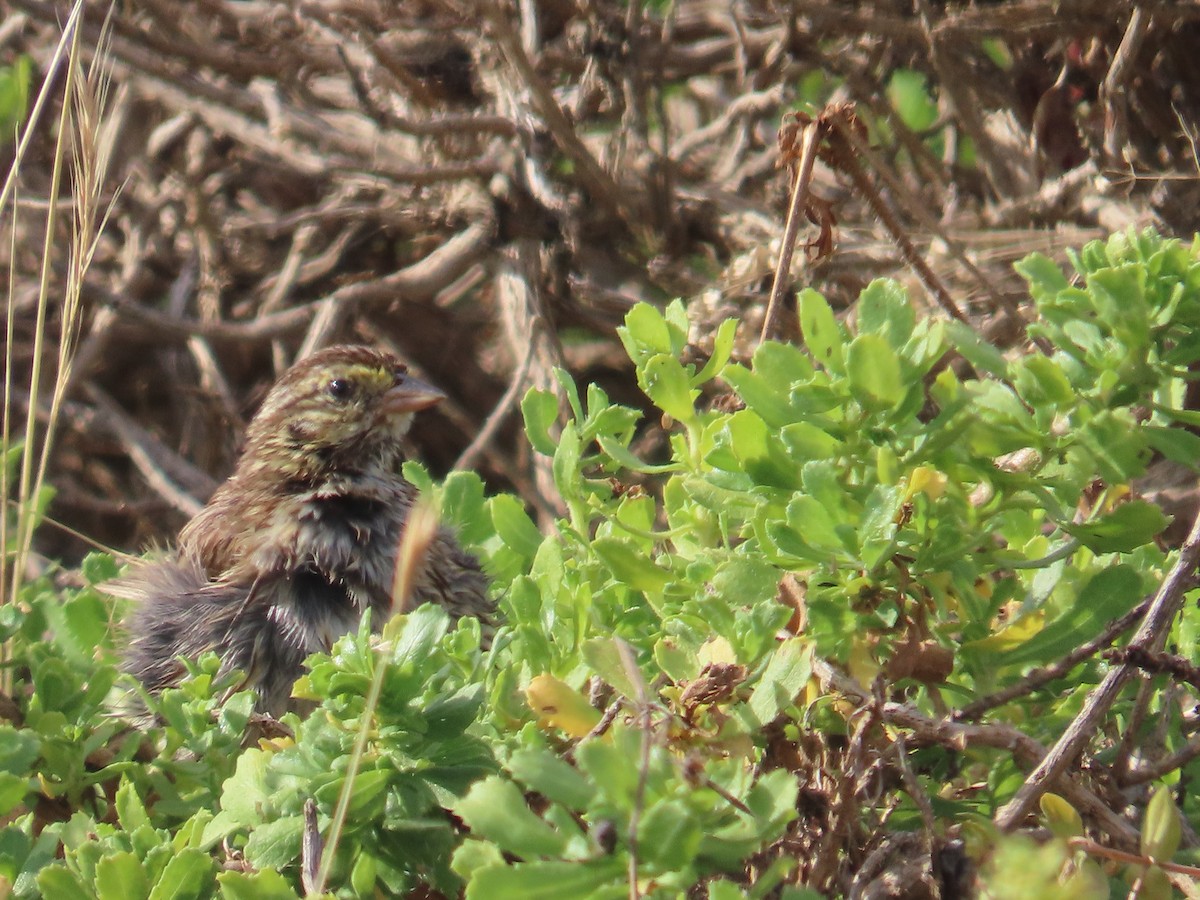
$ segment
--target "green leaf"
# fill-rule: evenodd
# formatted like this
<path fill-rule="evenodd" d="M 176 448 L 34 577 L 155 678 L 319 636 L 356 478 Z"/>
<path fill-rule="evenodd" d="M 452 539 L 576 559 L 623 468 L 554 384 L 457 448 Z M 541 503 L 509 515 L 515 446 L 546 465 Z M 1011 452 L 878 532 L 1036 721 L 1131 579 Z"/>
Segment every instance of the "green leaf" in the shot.
<path fill-rule="evenodd" d="M 185 848 L 174 855 L 168 863 L 151 891 L 149 900 L 195 900 L 200 897 L 210 895 L 213 879 L 214 861 L 209 855 L 193 848 Z"/>
<path fill-rule="evenodd" d="M 692 379 L 693 386 L 698 387 L 711 380 L 720 376 L 726 365 L 732 353 L 736 335 L 737 319 L 729 318 L 722 321 L 718 327 L 713 339 L 713 348 L 709 359 L 703 367 Z"/>
<path fill-rule="evenodd" d="M 565 838 L 529 810 L 519 789 L 511 782 L 496 776 L 491 776 L 474 785 L 466 796 L 455 805 L 455 811 L 476 834 L 492 841 L 504 851 L 525 859 L 542 856 L 556 856 L 563 853 Z"/>
<path fill-rule="evenodd" d="M 1035 407 L 1048 403 L 1057 406 L 1068 408 L 1077 401 L 1076 392 L 1057 361 L 1039 354 L 1026 357 L 1012 366 L 1012 380 L 1018 391 L 1026 402 Z"/>
<path fill-rule="evenodd" d="M 481 543 L 492 535 L 491 521 L 486 509 L 485 488 L 483 481 L 477 473 L 468 471 L 457 471 L 449 474 L 443 484 L 442 497 L 442 511 L 445 523 L 453 529 L 463 543 Z"/>
<path fill-rule="evenodd" d="M 851 390 L 858 402 L 867 409 L 880 410 L 896 406 L 905 395 L 907 388 L 903 381 L 898 357 L 886 339 L 877 334 L 860 334 L 850 344 L 847 356 L 846 368 Z"/>
<path fill-rule="evenodd" d="M 151 824 L 150 818 L 134 785 L 129 781 L 123 778 L 120 786 L 117 791 L 115 799 L 118 821 L 124 830 L 131 832 L 142 826 L 147 826 Z"/>
<path fill-rule="evenodd" d="M 107 644 L 111 628 L 109 606 L 92 588 L 77 593 L 64 602 L 48 605 L 46 611 L 54 636 L 54 644 L 63 651 L 63 655 L 72 662 L 85 665 L 95 662 L 99 649 Z"/>
<path fill-rule="evenodd" d="M 257 825 L 260 821 L 264 810 L 269 808 L 269 790 L 267 786 L 267 775 L 270 755 L 256 747 L 243 752 L 238 759 L 234 774 L 222 784 L 221 811 L 205 830 L 204 843 L 208 844 L 211 832 L 219 828 L 218 820 L 224 816 L 240 825 L 249 826 Z"/>
<path fill-rule="evenodd" d="M 802 462 L 833 457 L 839 454 L 844 447 L 843 442 L 817 426 L 809 422 L 798 422 L 785 426 L 780 432 L 780 437 L 792 456 Z"/>
<path fill-rule="evenodd" d="M 946 320 L 938 319 L 924 319 L 918 323 L 900 353 L 901 357 L 921 376 L 925 375 L 946 352 Z"/>
<path fill-rule="evenodd" d="M 1032 253 L 1014 265 L 1014 269 L 1027 281 L 1031 295 L 1039 304 L 1057 297 L 1058 293 L 1068 288 L 1070 283 L 1057 264 L 1047 257 L 1039 253 Z"/>
<path fill-rule="evenodd" d="M 616 638 L 593 638 L 584 642 L 581 649 L 583 657 L 595 672 L 606 682 L 627 698 L 636 699 L 640 693 L 633 680 L 633 676 L 626 670 Z"/>
<path fill-rule="evenodd" d="M 620 438 L 627 442 L 644 416 L 640 410 L 614 404 L 597 384 L 592 383 L 587 386 L 587 399 L 588 417 L 581 430 L 581 435 L 585 441 L 596 437 L 605 436 Z"/>
<path fill-rule="evenodd" d="M 384 793 L 387 787 L 388 773 L 378 769 L 368 769 L 357 774 L 353 781 L 348 811 L 352 817 L 361 818 L 379 814 L 382 810 L 384 799 Z M 331 808 L 335 805 L 346 783 L 343 779 L 329 780 L 315 791 L 314 797 L 320 805 Z M 273 839 L 278 835 L 268 834 Z"/>
<path fill-rule="evenodd" d="M 377 858 L 368 853 L 360 853 L 353 862 L 349 878 L 350 885 L 355 895 L 359 897 L 374 896 L 376 892 L 376 886 L 379 880 L 379 864 Z"/>
<path fill-rule="evenodd" d="M 95 877 L 98 900 L 145 900 L 149 895 L 150 886 L 141 862 L 136 855 L 130 852 L 119 852 L 105 856 L 96 864 Z"/>
<path fill-rule="evenodd" d="M 700 392 L 691 386 L 692 379 L 682 365 L 674 356 L 660 354 L 652 357 L 638 369 L 638 383 L 650 399 L 663 411 L 678 421 L 685 423 L 692 421 L 695 417 L 694 403 Z"/>
<path fill-rule="evenodd" d="M 1169 862 L 1180 846 L 1182 836 L 1179 810 L 1176 805 L 1169 787 L 1161 786 L 1153 794 L 1147 806 L 1144 818 L 1141 839 L 1141 854 L 1158 862 Z"/>
<path fill-rule="evenodd" d="M 1157 505 L 1144 500 L 1134 500 L 1120 505 L 1110 512 L 1093 521 L 1080 524 L 1063 524 L 1063 530 L 1079 539 L 1081 543 L 1096 553 L 1126 553 L 1151 542 L 1171 521 Z"/>
<path fill-rule="evenodd" d="M 779 438 L 755 412 L 747 409 L 732 414 L 726 423 L 725 429 L 731 449 L 745 472 L 758 484 L 794 489 L 801 485 L 797 463 L 788 456 Z"/>
<path fill-rule="evenodd" d="M 91 552 L 86 555 L 80 566 L 80 570 L 86 582 L 91 585 L 97 585 L 117 578 L 120 573 L 120 566 L 115 558 L 111 554 L 102 552 Z"/>
<path fill-rule="evenodd" d="M 798 385 L 806 383 L 813 379 L 815 370 L 811 359 L 798 348 L 790 344 L 769 341 L 760 345 L 755 351 L 752 359 L 753 371 L 764 378 L 777 390 L 785 391 Z"/>
<path fill-rule="evenodd" d="M 913 69 L 901 68 L 895 70 L 890 77 L 886 92 L 889 101 L 903 123 L 912 131 L 923 132 L 932 127 L 938 117 L 937 105 L 931 95 L 926 74 Z"/>
<path fill-rule="evenodd" d="M 722 880 L 720 881 L 710 881 L 707 886 L 708 888 L 708 900 L 743 900 L 747 895 L 734 884 L 728 881 Z"/>
<path fill-rule="evenodd" d="M 19 731 L 6 724 L 0 724 L 0 770 L 17 776 L 26 777 L 32 774 L 31 767 L 40 754 L 40 741 L 27 730 Z"/>
<path fill-rule="evenodd" d="M 645 813 L 638 827 L 639 845 L 644 853 L 646 862 L 668 872 L 680 870 L 692 863 L 698 853 L 703 835 L 702 827 L 686 803 L 679 799 L 667 799 L 652 805 Z"/>
<path fill-rule="evenodd" d="M 528 788 L 541 794 L 551 801 L 559 803 L 571 810 L 580 811 L 585 810 L 595 794 L 595 789 L 579 771 L 556 754 L 544 748 L 525 748 L 515 751 L 509 759 L 507 767 L 514 777 Z"/>
<path fill-rule="evenodd" d="M 861 293 L 857 306 L 857 325 L 859 334 L 876 334 L 885 338 L 890 346 L 898 353 L 905 348 L 916 326 L 916 317 L 905 288 L 893 279 L 874 279 Z"/>
<path fill-rule="evenodd" d="M 0 816 L 6 815 L 24 802 L 25 798 L 36 790 L 35 783 L 30 776 L 19 776 L 4 772 L 0 772 Z"/>
<path fill-rule="evenodd" d="M 797 816 L 796 805 L 799 788 L 796 775 L 783 769 L 776 769 L 762 775 L 754 784 L 743 800 L 756 818 L 755 828 L 767 839 L 772 839 L 782 832 L 783 828 Z"/>
<path fill-rule="evenodd" d="M 527 560 L 533 560 L 543 540 L 542 534 L 527 514 L 521 501 L 513 495 L 501 494 L 490 499 L 490 511 L 493 525 L 498 535 L 505 544 Z"/>
<path fill-rule="evenodd" d="M 597 439 L 601 448 L 610 459 L 621 467 L 634 472 L 646 474 L 662 474 L 677 470 L 681 467 L 675 463 L 660 465 L 653 465 L 646 463 L 637 457 L 624 446 L 611 438 L 600 435 Z"/>
<path fill-rule="evenodd" d="M 555 378 L 568 402 L 571 414 L 576 422 L 582 421 L 585 417 L 580 401 L 577 384 L 571 373 L 557 366 L 553 371 Z"/>
<path fill-rule="evenodd" d="M 224 900 L 299 900 L 299 896 L 282 875 L 275 871 L 267 870 L 250 874 L 236 871 L 228 871 L 218 874 L 217 880 L 221 887 L 221 895 Z"/>
<path fill-rule="evenodd" d="M 1039 801 L 1041 810 L 1052 833 L 1063 840 L 1084 835 L 1083 823 L 1079 813 L 1064 798 L 1052 793 L 1045 793 Z"/>
<path fill-rule="evenodd" d="M 780 573 L 775 567 L 766 563 L 756 556 L 731 558 L 711 579 L 713 593 L 728 602 L 732 608 L 753 605 L 763 601 L 772 600 L 777 596 Z"/>
<path fill-rule="evenodd" d="M 811 675 L 811 650 L 807 641 L 794 637 L 778 645 L 772 654 L 747 703 L 749 709 L 760 727 L 766 727 L 784 710 L 793 703 L 808 681 Z"/>
<path fill-rule="evenodd" d="M 27 54 L 17 56 L 12 66 L 0 68 L 0 147 L 15 140 L 17 130 L 24 122 L 27 112 L 32 69 L 32 60 Z"/>
<path fill-rule="evenodd" d="M 896 530 L 896 521 L 903 498 L 903 489 L 898 485 L 879 485 L 874 486 L 865 503 L 857 531 L 860 557 L 867 568 L 871 569 L 884 557 L 891 546 Z"/>
<path fill-rule="evenodd" d="M 402 475 L 422 493 L 435 491 L 436 487 L 431 476 L 426 468 L 414 460 L 406 460 L 401 467 Z"/>
<path fill-rule="evenodd" d="M 1157 865 L 1150 865 L 1142 872 L 1139 888 L 1136 894 L 1138 900 L 1172 900 L 1177 896 L 1174 887 L 1166 871 Z"/>
<path fill-rule="evenodd" d="M 1101 477 L 1109 484 L 1122 484 L 1144 473 L 1148 452 L 1147 440 L 1143 433 L 1134 425 L 1128 412 L 1105 410 L 1094 417 L 1078 431 L 1078 441 L 1088 452 Z"/>
<path fill-rule="evenodd" d="M 643 550 L 630 541 L 612 537 L 596 538 L 592 543 L 593 550 L 617 580 L 631 588 L 646 593 L 656 593 L 661 591 L 671 579 L 670 573 L 656 565 L 652 559 L 648 558 Z"/>
<path fill-rule="evenodd" d="M 957 320 L 951 320 L 946 323 L 947 334 L 953 346 L 976 370 L 1002 379 L 1007 377 L 1007 362 L 1002 354 L 996 347 L 982 339 L 971 327 Z"/>
<path fill-rule="evenodd" d="M 428 659 L 449 629 L 450 620 L 446 611 L 439 606 L 427 604 L 418 607 L 403 617 L 403 627 L 397 636 L 392 629 L 391 634 L 396 637 L 396 643 L 390 652 L 396 664 L 418 665 Z M 364 771 L 360 773 L 355 782 L 355 799 L 367 790 L 363 778 L 371 779 L 376 776 L 372 773 Z"/>
<path fill-rule="evenodd" d="M 813 357 L 828 371 L 840 374 L 844 371 L 843 352 L 843 339 L 841 329 L 829 305 L 823 296 L 811 289 L 807 288 L 800 292 L 798 299 L 801 327 L 805 343 Z"/>
<path fill-rule="evenodd" d="M 564 426 L 553 458 L 552 471 L 555 483 L 563 497 L 567 499 L 574 499 L 581 496 L 581 475 L 582 445 L 575 421 L 571 421 Z"/>
<path fill-rule="evenodd" d="M 798 539 L 807 547 L 826 552 L 817 554 L 817 559 L 828 559 L 829 551 L 844 553 L 848 550 L 834 520 L 825 506 L 812 496 L 798 495 L 787 505 L 786 516 L 786 523 Z"/>
<path fill-rule="evenodd" d="M 665 637 L 656 642 L 654 649 L 654 657 L 657 664 L 670 679 L 676 683 L 694 680 L 699 674 L 701 667 L 697 654 L 692 648 L 671 637 Z"/>
<path fill-rule="evenodd" d="M 525 425 L 525 431 L 530 443 L 536 451 L 547 456 L 553 456 L 557 445 L 550 433 L 557 422 L 559 409 L 558 400 L 553 392 L 531 388 L 521 400 L 521 409 Z"/>
<path fill-rule="evenodd" d="M 651 357 L 657 354 L 676 356 L 686 342 L 686 333 L 681 335 L 656 308 L 645 302 L 638 302 L 626 315 L 623 326 L 618 328 L 617 332 L 631 360 L 640 367 Z"/>
<path fill-rule="evenodd" d="M 1145 272 L 1142 266 L 1129 265 L 1096 271 L 1087 278 L 1087 288 L 1094 300 L 1103 323 L 1111 328 L 1114 334 L 1125 345 L 1127 353 L 1138 353 L 1150 344 L 1150 323 L 1149 310 L 1145 294 Z"/>
<path fill-rule="evenodd" d="M 451 863 L 451 870 L 465 881 L 469 881 L 476 871 L 488 866 L 501 866 L 505 865 L 502 853 L 496 846 L 488 842 L 468 837 L 454 852 Z"/>
<path fill-rule="evenodd" d="M 1143 425 L 1141 429 L 1151 447 L 1172 461 L 1189 467 L 1195 470 L 1200 466 L 1200 436 L 1180 428 L 1151 425 Z"/>
<path fill-rule="evenodd" d="M 579 863 L 558 861 L 521 863 L 509 866 L 489 866 L 476 870 L 466 888 L 466 900 L 563 900 L 567 898 L 589 898 L 596 896 L 618 900 L 623 897 L 624 863 L 614 856 L 602 859 Z M 609 887 L 601 896 L 595 893 Z"/>
<path fill-rule="evenodd" d="M 771 426 L 777 428 L 797 422 L 804 416 L 804 407 L 793 398 L 791 391 L 812 381 L 815 373 L 812 362 L 801 350 L 791 345 L 768 341 L 759 346 L 753 357 L 753 372 L 738 365 L 727 366 L 722 374 L 723 379 L 733 387 L 749 409 L 757 413 Z"/>
<path fill-rule="evenodd" d="M 604 796 L 612 799 L 623 808 L 632 801 L 638 779 L 637 766 L 633 764 L 632 759 L 611 743 L 595 740 L 581 742 L 576 751 L 577 764 Z"/>
<path fill-rule="evenodd" d="M 255 828 L 251 833 L 245 849 L 247 859 L 260 869 L 281 869 L 290 864 L 299 857 L 303 834 L 304 818 L 301 814 L 279 818 L 265 823 Z"/>
<path fill-rule="evenodd" d="M 58 900 L 96 900 L 97 895 L 85 889 L 78 877 L 60 865 L 50 865 L 37 872 L 36 883 L 42 897 Z"/>

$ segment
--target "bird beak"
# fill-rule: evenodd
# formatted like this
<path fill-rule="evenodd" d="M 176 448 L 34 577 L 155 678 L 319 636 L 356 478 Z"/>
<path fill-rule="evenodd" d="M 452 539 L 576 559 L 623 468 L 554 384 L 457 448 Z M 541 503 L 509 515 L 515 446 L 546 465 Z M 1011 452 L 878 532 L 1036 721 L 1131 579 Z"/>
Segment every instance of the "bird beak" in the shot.
<path fill-rule="evenodd" d="M 384 410 L 389 414 L 411 413 L 428 408 L 445 399 L 446 394 L 429 384 L 409 375 L 405 375 L 401 380 L 384 395 Z"/>

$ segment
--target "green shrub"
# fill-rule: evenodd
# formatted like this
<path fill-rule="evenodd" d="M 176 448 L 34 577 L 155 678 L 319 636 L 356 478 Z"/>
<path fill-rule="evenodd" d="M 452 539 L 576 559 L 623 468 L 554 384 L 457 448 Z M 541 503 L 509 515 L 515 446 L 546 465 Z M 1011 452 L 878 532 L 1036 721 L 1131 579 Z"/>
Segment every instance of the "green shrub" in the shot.
<path fill-rule="evenodd" d="M 295 735 L 241 747 L 252 703 L 242 694 L 221 705 L 213 660 L 200 660 L 186 684 L 153 702 L 163 725 L 131 736 L 104 706 L 114 682 L 105 607 L 92 588 L 60 596 L 45 583 L 27 587 L 24 605 L 3 611 L 25 685 L 0 766 L 0 873 L 18 897 L 292 896 L 299 889 L 306 802 L 313 801 L 322 835 L 354 770 L 348 817 L 329 870 L 336 896 L 399 895 L 421 883 L 470 897 L 623 897 L 635 877 L 641 897 L 676 897 L 703 886 L 710 897 L 804 896 L 793 885 L 809 880 L 823 803 L 850 817 L 824 852 L 863 851 L 854 835 L 922 829 L 922 809 L 934 811 L 941 829 L 990 818 L 1019 786 L 1028 763 L 1003 745 L 926 739 L 915 749 L 894 743 L 902 730 L 826 688 L 813 672 L 829 664 L 915 714 L 949 725 L 955 712 L 1090 640 L 1156 588 L 1174 558 L 1155 543 L 1168 518 L 1129 489 L 1155 453 L 1195 467 L 1200 440 L 1178 425 L 1198 423 L 1182 406 L 1190 366 L 1200 359 L 1200 248 L 1145 233 L 1088 244 L 1069 277 L 1038 255 L 1020 264 L 1038 313 L 1030 332 L 1046 352 L 1003 353 L 960 324 L 919 317 L 898 284 L 876 280 L 861 294 L 848 325 L 813 291 L 798 298 L 805 347 L 766 342 L 735 362 L 735 323 L 716 329 L 706 365 L 689 363 L 687 307 L 634 307 L 620 333 L 654 413 L 616 405 L 594 384 L 581 395 L 565 375 L 566 417 L 553 393 L 530 392 L 522 404 L 530 445 L 548 456 L 568 514 L 545 536 L 512 496 L 486 497 L 478 476 L 459 472 L 437 485 L 415 464 L 405 470 L 482 557 L 495 580 L 505 619 L 487 652 L 472 621 L 452 628 L 439 610 L 420 608 L 376 638 L 364 628 L 312 663 L 298 690 L 320 703 L 309 718 L 287 720 Z M 990 710 L 989 718 L 1048 746 L 1061 734 L 1107 666 L 1091 656 L 1062 678 L 1033 687 Z M 975 853 L 1038 881 L 1075 864 L 1067 850 L 989 837 Z M 897 747 L 912 778 L 882 778 L 872 802 L 854 790 L 854 747 L 894 773 Z M 1153 701 L 1163 754 L 1186 743 L 1180 703 Z M 1118 702 L 1092 748 L 1100 765 L 1113 756 L 1131 701 Z M 1176 647 L 1194 662 L 1196 612 L 1190 608 L 1177 625 Z M 381 699 L 359 740 L 368 686 L 383 664 Z M 1063 896 L 1087 896 L 1098 876 L 1094 867 L 1063 886 Z M 1183 814 L 1196 825 L 1195 800 L 1185 798 Z M 92 581 L 112 574 L 93 560 Z"/>

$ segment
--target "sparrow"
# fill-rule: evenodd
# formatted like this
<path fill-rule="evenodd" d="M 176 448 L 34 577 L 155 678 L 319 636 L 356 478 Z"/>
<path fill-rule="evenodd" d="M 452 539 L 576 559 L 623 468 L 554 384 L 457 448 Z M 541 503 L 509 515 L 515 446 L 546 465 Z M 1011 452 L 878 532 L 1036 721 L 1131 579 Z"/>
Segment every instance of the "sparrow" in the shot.
<path fill-rule="evenodd" d="M 372 628 L 380 630 L 393 609 L 392 593 L 398 546 L 417 491 L 400 473 L 402 442 L 416 413 L 443 400 L 443 393 L 411 375 L 394 355 L 361 345 L 324 348 L 294 365 L 278 379 L 248 427 L 244 448 L 233 473 L 181 532 L 175 549 L 144 561 L 108 591 L 135 602 L 126 622 L 127 641 L 123 665 L 151 694 L 178 683 L 187 671 L 183 661 L 213 650 L 220 658 L 222 672 L 244 672 L 242 686 L 258 692 L 258 712 L 277 717 L 288 709 L 293 686 L 310 654 L 329 650 L 338 637 L 358 628 L 363 615 L 370 611 Z M 435 535 L 414 577 L 409 606 L 427 602 L 441 605 L 454 617 L 475 616 L 490 628 L 495 607 L 478 561 L 444 527 Z"/>

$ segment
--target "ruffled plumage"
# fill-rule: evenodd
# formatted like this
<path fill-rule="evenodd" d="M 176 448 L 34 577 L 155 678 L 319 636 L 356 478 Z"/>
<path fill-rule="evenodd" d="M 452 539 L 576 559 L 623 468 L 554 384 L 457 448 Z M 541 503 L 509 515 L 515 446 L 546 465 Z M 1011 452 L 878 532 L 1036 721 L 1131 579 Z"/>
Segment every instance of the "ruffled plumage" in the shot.
<path fill-rule="evenodd" d="M 109 589 L 111 593 L 137 601 L 126 623 L 129 635 L 124 666 L 153 693 L 178 682 L 184 671 L 179 657 L 193 658 L 210 649 L 221 657 L 223 670 L 243 670 L 247 686 L 259 691 L 259 710 L 276 715 L 284 711 L 304 659 L 354 628 L 368 609 L 377 628 L 390 616 L 397 549 L 417 491 L 399 474 L 400 440 L 413 413 L 438 399 L 432 389 L 412 379 L 392 356 L 362 347 L 333 347 L 298 363 L 279 380 L 248 429 L 246 447 L 235 472 L 181 533 L 177 549 L 147 560 Z M 446 529 L 438 530 L 415 577 L 410 604 L 436 602 L 456 617 L 471 614 L 490 627 L 494 606 L 478 563 Z"/>

